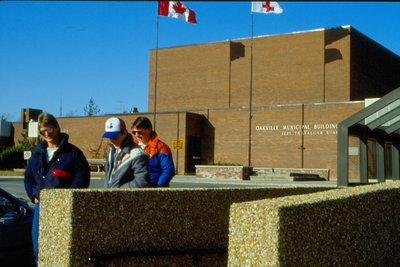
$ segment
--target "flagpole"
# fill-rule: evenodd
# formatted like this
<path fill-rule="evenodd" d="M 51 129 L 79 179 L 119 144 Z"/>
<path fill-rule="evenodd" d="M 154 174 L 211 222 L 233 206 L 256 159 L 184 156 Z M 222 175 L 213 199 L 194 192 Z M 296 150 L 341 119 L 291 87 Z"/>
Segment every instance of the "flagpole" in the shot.
<path fill-rule="evenodd" d="M 153 129 L 155 132 L 156 128 L 156 118 L 157 108 L 156 104 L 157 96 L 157 81 L 158 63 L 158 39 L 159 21 L 159 15 L 157 10 L 156 23 L 156 42 L 155 61 L 155 66 L 154 85 L 154 101 L 153 106 L 154 104 L 153 110 L 154 114 L 153 121 Z"/>
<path fill-rule="evenodd" d="M 251 157 L 252 145 L 251 146 L 252 137 L 251 139 L 252 133 L 252 116 L 253 118 L 252 111 L 252 85 L 253 65 L 253 30 L 254 26 L 253 11 L 251 11 L 251 41 L 250 52 L 251 50 L 250 57 L 250 79 L 249 98 L 249 124 L 248 149 L 248 167 L 251 167 Z"/>

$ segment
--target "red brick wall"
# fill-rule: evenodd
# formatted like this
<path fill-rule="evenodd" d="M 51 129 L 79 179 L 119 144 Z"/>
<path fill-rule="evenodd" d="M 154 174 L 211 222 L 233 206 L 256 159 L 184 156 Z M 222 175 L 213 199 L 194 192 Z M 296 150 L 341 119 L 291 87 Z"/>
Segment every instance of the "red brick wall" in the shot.
<path fill-rule="evenodd" d="M 351 100 L 356 100 L 368 98 L 380 97 L 399 87 L 400 85 L 400 60 L 399 56 L 386 49 L 381 45 L 374 42 L 364 35 L 352 28 L 351 55 Z"/>
<path fill-rule="evenodd" d="M 348 117 L 363 108 L 364 102 L 350 102 L 339 104 L 334 104 L 304 105 L 304 111 L 302 105 L 273 106 L 261 108 L 254 108 L 253 113 L 251 147 L 251 162 L 253 167 L 296 168 L 323 168 L 330 169 L 332 179 L 336 179 L 337 147 L 337 123 Z M 248 109 L 237 109 L 235 110 L 211 110 L 209 120 L 216 130 L 215 147 L 215 162 L 241 163 L 247 166 L 248 160 Z M 304 124 L 304 132 L 301 131 Z"/>
<path fill-rule="evenodd" d="M 324 64 L 323 89 L 322 93 L 323 95 L 323 102 L 349 101 L 351 88 L 350 85 L 350 78 L 352 74 L 350 70 L 350 65 L 352 59 L 350 55 L 351 51 L 350 38 L 350 29 L 335 28 L 337 29 L 325 30 Z"/>
<path fill-rule="evenodd" d="M 204 109 L 204 107 L 228 107 L 229 89 L 229 59 L 230 57 L 229 42 L 218 43 L 160 49 L 158 52 L 157 85 L 157 111 L 185 110 L 190 109 Z M 155 51 L 150 52 L 149 92 L 148 107 L 149 111 L 153 111 L 154 103 L 154 85 Z"/>
<path fill-rule="evenodd" d="M 329 103 L 325 104 L 288 105 L 268 106 L 260 108 L 253 108 L 253 114 L 251 144 L 251 166 L 256 167 L 295 168 L 315 168 L 330 169 L 332 179 L 336 179 L 336 164 L 337 138 L 336 127 L 337 123 L 363 108 L 363 102 L 350 102 L 338 104 Z M 248 165 L 249 141 L 249 130 L 248 126 L 249 108 L 239 109 L 221 109 L 209 110 L 202 115 L 181 112 L 157 113 L 156 130 L 160 138 L 171 147 L 178 174 L 185 174 L 186 155 L 185 153 L 187 136 L 198 136 L 202 138 L 202 163 L 206 165 L 210 161 L 217 163 L 228 163 Z M 87 158 L 105 157 L 108 140 L 101 138 L 104 128 L 104 123 L 109 116 L 95 116 L 90 117 L 58 118 L 61 129 L 70 135 L 70 142 L 82 149 Z M 124 119 L 129 129 L 135 118 L 140 115 L 148 116 L 153 122 L 153 113 L 145 114 L 131 114 L 117 115 Z M 174 140 L 183 140 L 183 149 L 174 149 Z M 304 131 L 302 136 L 302 125 L 304 125 Z M 358 172 L 357 167 L 352 171 Z M 95 154 L 97 149 L 99 154 Z M 302 153 L 302 144 L 304 148 Z"/>
<path fill-rule="evenodd" d="M 400 76 L 392 77 L 399 72 L 399 57 L 390 53 L 364 36 L 349 28 L 332 29 L 254 38 L 252 84 L 253 112 L 250 161 L 253 167 L 298 168 L 327 168 L 331 170 L 331 178 L 336 179 L 337 123 L 363 108 L 363 102 L 347 102 L 369 96 L 382 96 L 391 88 L 400 84 Z M 247 166 L 249 159 L 249 123 L 250 69 L 250 38 L 232 41 L 159 49 L 158 54 L 157 87 L 157 113 L 156 129 L 161 139 L 171 147 L 178 174 L 184 174 L 186 169 L 186 142 L 188 136 L 201 137 L 202 163 L 239 163 Z M 70 134 L 70 141 L 80 147 L 88 158 L 104 156 L 107 142 L 101 139 L 105 121 L 109 116 L 58 119 L 62 129 Z M 149 92 L 148 109 L 153 110 L 154 98 L 155 51 L 150 51 Z M 146 115 L 153 121 L 153 113 L 120 115 L 127 123 L 128 129 L 137 115 Z M 350 176 L 357 176 L 359 171 L 357 157 L 351 156 Z M 183 141 L 183 150 L 172 148 L 175 141 Z M 18 126 L 14 126 L 16 140 L 20 137 Z M 101 154 L 94 155 L 97 148 Z M 358 145 L 353 140 L 351 146 Z M 368 83 L 373 75 L 373 82 Z M 377 56 L 370 56 L 376 52 Z"/>
<path fill-rule="evenodd" d="M 331 35 L 336 35 L 336 31 L 317 30 L 308 32 L 278 35 L 253 39 L 252 91 L 253 105 L 288 104 L 346 101 L 350 100 L 350 35 L 341 36 L 337 38 L 330 38 L 328 44 L 326 40 Z M 157 111 L 167 111 L 184 109 L 225 108 L 249 106 L 250 81 L 251 39 L 243 39 L 230 42 L 222 42 L 160 49 L 158 53 L 157 82 Z M 149 110 L 152 111 L 154 106 L 154 85 L 155 51 L 150 51 L 149 97 Z"/>

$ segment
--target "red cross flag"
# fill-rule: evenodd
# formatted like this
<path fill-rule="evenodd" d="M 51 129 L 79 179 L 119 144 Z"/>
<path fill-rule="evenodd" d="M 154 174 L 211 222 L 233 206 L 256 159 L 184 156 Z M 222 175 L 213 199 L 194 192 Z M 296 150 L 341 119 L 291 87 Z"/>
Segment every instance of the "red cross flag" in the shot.
<path fill-rule="evenodd" d="M 278 3 L 279 2 L 268 1 L 265 1 L 261 2 L 252 2 L 252 7 L 251 11 L 253 12 L 269 14 L 269 13 L 278 14 L 282 13 L 283 11 L 283 10 Z"/>
<path fill-rule="evenodd" d="M 196 18 L 196 13 L 185 6 L 182 2 L 178 1 L 159 1 L 158 6 L 158 14 L 162 16 L 165 16 L 178 19 L 183 20 L 187 22 L 195 24 L 197 23 Z"/>

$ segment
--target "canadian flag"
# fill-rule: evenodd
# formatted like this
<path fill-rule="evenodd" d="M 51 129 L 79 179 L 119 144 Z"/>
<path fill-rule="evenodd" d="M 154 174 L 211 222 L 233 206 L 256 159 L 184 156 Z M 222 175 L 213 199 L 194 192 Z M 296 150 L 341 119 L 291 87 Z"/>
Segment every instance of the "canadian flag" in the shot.
<path fill-rule="evenodd" d="M 279 2 L 268 1 L 265 1 L 261 2 L 252 2 L 252 12 L 264 13 L 268 14 L 269 13 L 279 14 L 283 12 L 283 10 L 278 3 Z"/>
<path fill-rule="evenodd" d="M 165 16 L 179 19 L 183 20 L 187 22 L 196 24 L 197 23 L 196 18 L 196 13 L 185 6 L 182 2 L 178 1 L 159 1 L 158 8 L 158 14 L 162 16 Z"/>

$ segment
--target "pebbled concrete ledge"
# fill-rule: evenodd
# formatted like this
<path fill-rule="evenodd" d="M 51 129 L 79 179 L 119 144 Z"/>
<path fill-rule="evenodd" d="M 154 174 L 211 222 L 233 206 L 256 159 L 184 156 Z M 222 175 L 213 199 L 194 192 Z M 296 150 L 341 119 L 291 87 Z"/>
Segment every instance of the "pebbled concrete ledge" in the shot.
<path fill-rule="evenodd" d="M 229 237 L 228 266 L 400 266 L 400 182 L 389 182 L 382 184 L 344 188 L 305 195 L 288 196 L 279 198 L 261 200 L 244 203 L 234 203 L 231 207 L 229 223 Z"/>
<path fill-rule="evenodd" d="M 154 189 L 56 189 L 44 190 L 41 194 L 41 207 L 39 243 L 39 266 L 94 266 L 88 260 L 89 256 L 137 250 L 178 249 L 206 249 L 213 248 L 228 250 L 229 216 L 229 210 L 231 205 L 236 202 L 260 200 L 299 194 L 309 194 L 315 192 L 326 191 L 332 188 L 323 187 L 295 187 L 269 188 L 258 188 L 174 189 L 170 188 Z M 106 266 L 193 266 L 193 258 L 185 256 L 152 256 L 150 257 L 134 257 L 108 262 Z M 211 255 L 203 257 L 199 266 L 226 266 L 228 260 L 226 255 Z"/>

